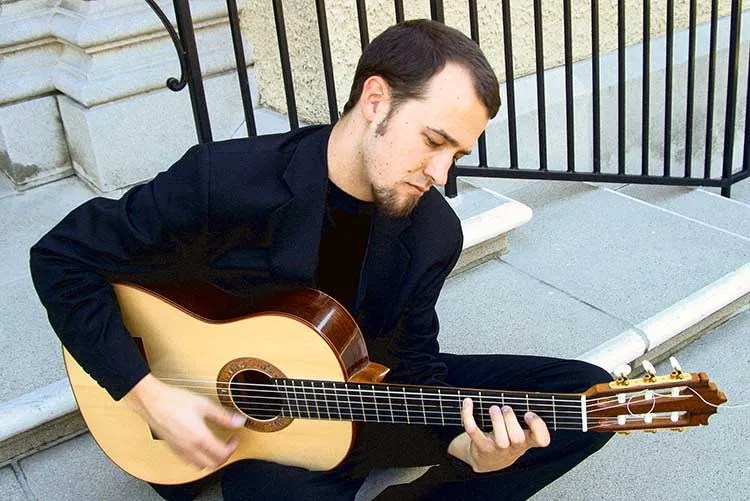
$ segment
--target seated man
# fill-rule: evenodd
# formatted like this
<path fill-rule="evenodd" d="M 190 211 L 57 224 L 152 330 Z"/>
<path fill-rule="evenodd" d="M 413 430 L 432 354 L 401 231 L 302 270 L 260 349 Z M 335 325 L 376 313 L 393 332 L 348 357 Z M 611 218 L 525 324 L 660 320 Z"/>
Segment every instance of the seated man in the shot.
<path fill-rule="evenodd" d="M 577 392 L 610 378 L 604 370 L 582 362 L 514 355 L 453 355 L 438 352 L 436 300 L 463 247 L 460 222 L 434 185 L 443 185 L 455 160 L 468 153 L 500 106 L 498 81 L 478 46 L 458 31 L 433 21 L 413 20 L 393 26 L 374 39 L 361 56 L 344 114 L 335 125 L 309 127 L 283 134 L 197 145 L 152 182 L 134 187 L 117 201 L 97 197 L 73 211 L 31 249 L 32 278 L 54 329 L 71 354 L 114 399 L 123 399 L 186 461 L 201 467 L 221 466 L 237 446 L 236 439 L 225 443 L 214 435 L 206 423 L 239 429 L 245 418 L 204 397 L 169 385 L 151 373 L 123 325 L 110 282 L 114 279 L 197 279 L 236 293 L 272 284 L 293 284 L 316 288 L 334 297 L 355 316 L 367 340 L 371 359 L 392 368 L 386 382 L 530 391 Z M 369 471 L 374 467 L 436 465 L 412 484 L 388 487 L 379 499 L 525 499 L 596 451 L 610 438 L 606 433 L 551 432 L 539 415 L 506 406 L 490 406 L 486 429 L 479 429 L 473 401 L 464 400 L 460 426 L 439 427 L 368 423 L 362 426 L 351 454 L 334 470 L 322 473 L 256 460 L 238 461 L 221 470 L 224 499 L 353 499 Z M 153 486 L 166 499 L 193 498 L 195 486 Z"/>

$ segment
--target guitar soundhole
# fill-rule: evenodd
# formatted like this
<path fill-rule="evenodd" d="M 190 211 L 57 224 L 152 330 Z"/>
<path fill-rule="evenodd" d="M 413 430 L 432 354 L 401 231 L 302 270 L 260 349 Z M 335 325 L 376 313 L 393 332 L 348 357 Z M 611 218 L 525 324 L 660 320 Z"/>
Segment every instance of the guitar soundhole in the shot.
<path fill-rule="evenodd" d="M 267 374 L 256 370 L 244 370 L 234 374 L 230 381 L 230 393 L 233 402 L 238 409 L 250 418 L 261 421 L 269 421 L 278 417 L 281 413 L 283 398 Z"/>

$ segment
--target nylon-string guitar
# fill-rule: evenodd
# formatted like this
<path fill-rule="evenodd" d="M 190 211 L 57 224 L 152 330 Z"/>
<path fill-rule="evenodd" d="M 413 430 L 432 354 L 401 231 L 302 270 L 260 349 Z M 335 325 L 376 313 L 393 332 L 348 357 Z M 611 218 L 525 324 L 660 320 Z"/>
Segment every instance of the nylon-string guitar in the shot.
<path fill-rule="evenodd" d="M 649 370 L 644 378 L 629 380 L 623 375 L 613 382 L 599 384 L 580 394 L 549 393 L 381 384 L 388 369 L 369 360 L 362 335 L 354 319 L 338 302 L 319 291 L 303 289 L 248 298 L 227 294 L 209 286 L 172 287 L 153 290 L 130 284 L 114 284 L 123 319 L 154 375 L 166 382 L 192 390 L 242 412 L 249 419 L 239 434 L 240 444 L 227 463 L 253 458 L 317 470 L 328 470 L 340 463 L 351 449 L 356 422 L 402 423 L 416 425 L 461 426 L 460 411 L 463 399 L 472 398 L 479 425 L 490 429 L 488 409 L 493 405 L 509 405 L 517 411 L 533 411 L 543 418 L 551 430 L 576 430 L 581 432 L 677 429 L 704 424 L 726 398 L 704 374 L 684 373 L 677 365 L 669 376 L 657 376 Z M 164 484 L 182 483 L 205 477 L 215 470 L 200 470 L 186 463 L 135 414 L 120 402 L 116 402 L 64 351 L 66 367 L 80 411 L 95 440 L 113 462 L 131 474 L 146 481 Z"/>

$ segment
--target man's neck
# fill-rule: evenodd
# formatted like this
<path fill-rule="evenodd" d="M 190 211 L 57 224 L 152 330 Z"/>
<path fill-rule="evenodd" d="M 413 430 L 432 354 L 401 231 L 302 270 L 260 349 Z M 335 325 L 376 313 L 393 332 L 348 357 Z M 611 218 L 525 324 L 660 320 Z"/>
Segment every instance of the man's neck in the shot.
<path fill-rule="evenodd" d="M 362 136 L 365 127 L 350 113 L 342 117 L 334 126 L 330 135 L 327 149 L 328 171 L 328 178 L 343 191 L 360 200 L 367 201 L 372 201 L 372 194 L 365 175 L 362 151 Z"/>

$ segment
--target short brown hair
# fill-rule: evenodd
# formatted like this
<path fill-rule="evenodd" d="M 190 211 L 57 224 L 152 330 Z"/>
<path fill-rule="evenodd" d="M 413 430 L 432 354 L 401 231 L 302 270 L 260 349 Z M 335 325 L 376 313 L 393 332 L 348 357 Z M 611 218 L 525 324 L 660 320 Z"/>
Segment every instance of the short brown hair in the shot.
<path fill-rule="evenodd" d="M 354 107 L 361 95 L 365 81 L 372 76 L 381 76 L 390 85 L 392 96 L 392 111 L 405 101 L 411 99 L 421 99 L 424 95 L 426 83 L 449 62 L 457 63 L 469 70 L 473 77 L 476 93 L 485 106 L 490 119 L 496 115 L 500 105 L 499 83 L 490 65 L 478 45 L 459 31 L 438 22 L 425 19 L 418 19 L 403 22 L 390 27 L 370 42 L 361 55 L 355 74 L 349 98 L 343 110 L 344 115 Z"/>

